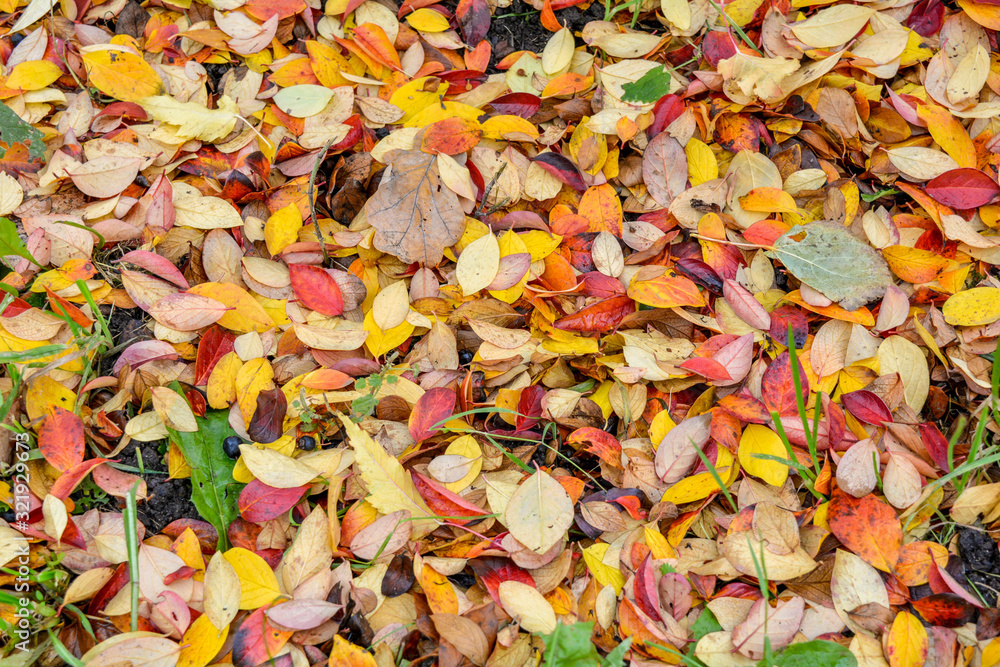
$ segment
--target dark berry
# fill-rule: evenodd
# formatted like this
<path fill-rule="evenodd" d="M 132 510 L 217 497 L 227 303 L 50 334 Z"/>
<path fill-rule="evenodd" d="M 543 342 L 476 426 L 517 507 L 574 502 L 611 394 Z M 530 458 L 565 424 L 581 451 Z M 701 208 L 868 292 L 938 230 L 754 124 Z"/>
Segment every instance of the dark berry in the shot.
<path fill-rule="evenodd" d="M 237 459 L 240 455 L 240 451 L 241 439 L 236 436 L 227 436 L 222 443 L 224 453 L 231 459 Z"/>
<path fill-rule="evenodd" d="M 310 435 L 304 435 L 299 437 L 297 441 L 297 446 L 300 450 L 307 451 L 313 451 L 316 447 L 316 441 L 314 437 Z"/>
<path fill-rule="evenodd" d="M 473 351 L 463 349 L 458 352 L 458 357 L 460 364 L 465 365 L 469 363 L 473 360 L 474 356 Z"/>
<path fill-rule="evenodd" d="M 3 520 L 8 523 L 12 523 L 16 521 L 16 516 L 15 512 L 11 511 L 7 511 L 3 513 Z"/>

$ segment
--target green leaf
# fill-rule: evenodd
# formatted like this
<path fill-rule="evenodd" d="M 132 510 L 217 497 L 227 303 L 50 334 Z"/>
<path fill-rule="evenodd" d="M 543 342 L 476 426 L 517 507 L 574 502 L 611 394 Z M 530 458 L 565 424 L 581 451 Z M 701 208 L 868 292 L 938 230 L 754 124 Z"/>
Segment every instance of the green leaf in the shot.
<path fill-rule="evenodd" d="M 25 244 L 20 237 L 15 223 L 6 217 L 0 217 L 0 256 L 16 255 L 28 260 L 37 266 L 42 267 L 32 256 L 27 249 Z"/>
<path fill-rule="evenodd" d="M 16 143 L 27 143 L 29 154 L 33 159 L 39 159 L 44 156 L 45 148 L 42 132 L 23 120 L 10 108 L 4 104 L 0 104 L 0 140 L 10 146 Z M 0 146 L 0 159 L 7 152 Z"/>
<path fill-rule="evenodd" d="M 714 632 L 718 632 L 724 629 L 718 621 L 711 609 L 705 608 L 701 613 L 698 618 L 691 626 L 691 630 L 693 634 L 693 644 L 706 635 Z"/>
<path fill-rule="evenodd" d="M 233 480 L 235 461 L 227 457 L 222 448 L 222 442 L 226 437 L 236 435 L 228 424 L 228 411 L 208 411 L 204 417 L 197 417 L 198 431 L 193 433 L 176 431 L 168 428 L 170 442 L 180 449 L 192 470 L 192 501 L 202 518 L 208 521 L 217 529 L 219 536 L 219 550 L 229 549 L 227 533 L 228 526 L 239 517 L 237 502 L 242 485 Z"/>
<path fill-rule="evenodd" d="M 775 241 L 773 249 L 765 253 L 770 257 L 779 260 L 797 279 L 821 293 L 847 310 L 855 310 L 869 302 L 881 298 L 892 281 L 886 261 L 869 245 L 861 241 L 840 225 L 824 221 L 793 227 Z"/>
<path fill-rule="evenodd" d="M 651 69 L 635 82 L 626 83 L 622 86 L 624 93 L 622 97 L 624 101 L 644 104 L 653 103 L 670 92 L 671 74 L 665 67 Z"/>
<path fill-rule="evenodd" d="M 622 667 L 625 659 L 625 654 L 631 646 L 632 638 L 630 637 L 613 649 L 602 661 L 602 667 Z"/>
<path fill-rule="evenodd" d="M 776 656 L 771 664 L 775 667 L 857 667 L 857 660 L 850 650 L 832 641 L 820 640 L 815 640 L 807 642 L 789 645 Z"/>
<path fill-rule="evenodd" d="M 861 193 L 860 196 L 863 201 L 870 203 L 884 196 L 891 196 L 902 193 L 898 190 L 893 188 L 887 188 L 889 189 L 878 190 L 872 194 Z"/>
<path fill-rule="evenodd" d="M 600 662 L 600 657 L 591 640 L 593 632 L 593 622 L 579 622 L 571 625 L 558 624 L 553 634 L 541 635 L 546 647 L 544 655 L 543 667 L 592 667 Z"/>

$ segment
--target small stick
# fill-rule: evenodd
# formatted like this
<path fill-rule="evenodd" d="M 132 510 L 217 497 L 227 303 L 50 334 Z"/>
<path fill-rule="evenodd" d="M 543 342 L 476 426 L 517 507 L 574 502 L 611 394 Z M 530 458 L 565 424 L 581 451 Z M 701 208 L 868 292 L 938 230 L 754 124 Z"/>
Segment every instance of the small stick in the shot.
<path fill-rule="evenodd" d="M 324 260 L 324 265 L 328 265 L 330 259 L 318 220 L 318 217 L 315 204 L 315 181 L 320 167 L 325 158 L 327 152 L 334 143 L 334 139 L 330 139 L 323 147 L 311 171 L 308 190 L 308 197 L 312 222 L 320 245 Z"/>

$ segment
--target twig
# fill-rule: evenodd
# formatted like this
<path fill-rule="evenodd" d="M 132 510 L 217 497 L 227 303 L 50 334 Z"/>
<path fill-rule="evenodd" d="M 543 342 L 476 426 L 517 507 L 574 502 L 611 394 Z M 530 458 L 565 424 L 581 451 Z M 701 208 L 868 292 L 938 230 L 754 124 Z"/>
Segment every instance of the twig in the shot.
<path fill-rule="evenodd" d="M 483 212 L 486 203 L 492 190 L 495 186 L 507 165 L 507 163 L 503 162 L 498 170 L 491 179 L 484 189 L 484 193 L 477 208 L 474 210 L 473 217 L 478 218 Z"/>
<path fill-rule="evenodd" d="M 308 197 L 312 222 L 320 245 L 324 260 L 324 266 L 329 264 L 330 259 L 319 223 L 315 203 L 315 181 L 320 167 L 326 156 L 327 152 L 334 143 L 334 139 L 330 139 L 323 147 L 311 171 L 308 189 Z"/>

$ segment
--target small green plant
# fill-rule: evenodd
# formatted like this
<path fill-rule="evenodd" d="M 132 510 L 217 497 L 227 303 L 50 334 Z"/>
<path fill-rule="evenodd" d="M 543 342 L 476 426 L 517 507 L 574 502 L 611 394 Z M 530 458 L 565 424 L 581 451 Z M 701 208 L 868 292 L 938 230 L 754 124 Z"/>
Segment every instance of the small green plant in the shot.
<path fill-rule="evenodd" d="M 350 419 L 356 422 L 375 413 L 378 402 L 377 396 L 383 385 L 392 385 L 398 383 L 398 376 L 391 373 L 393 363 L 398 355 L 394 352 L 387 357 L 386 362 L 382 367 L 379 372 L 356 380 L 355 387 L 356 391 L 366 392 L 366 395 L 354 399 L 351 404 Z"/>

